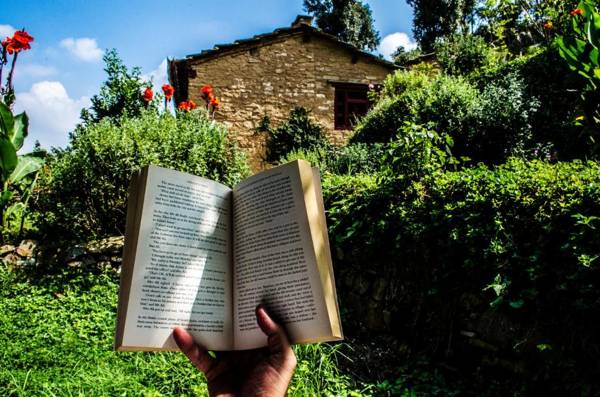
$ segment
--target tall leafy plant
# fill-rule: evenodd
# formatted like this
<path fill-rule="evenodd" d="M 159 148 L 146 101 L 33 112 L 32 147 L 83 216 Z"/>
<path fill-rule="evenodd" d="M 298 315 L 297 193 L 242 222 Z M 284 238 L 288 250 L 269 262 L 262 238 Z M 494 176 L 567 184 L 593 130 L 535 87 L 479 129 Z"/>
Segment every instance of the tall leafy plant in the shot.
<path fill-rule="evenodd" d="M 17 58 L 20 52 L 30 48 L 30 42 L 34 40 L 26 31 L 17 31 L 13 37 L 2 40 L 2 51 L 0 55 L 0 188 L 0 220 L 2 228 L 0 235 L 2 241 L 8 232 L 10 219 L 17 218 L 18 232 L 22 230 L 27 202 L 37 179 L 37 174 L 44 164 L 43 152 L 37 152 L 20 156 L 16 153 L 21 149 L 28 132 L 28 118 L 25 112 L 14 115 L 11 108 L 15 98 L 13 84 L 13 79 Z M 11 68 L 7 78 L 6 86 L 2 86 L 1 76 L 3 67 L 8 64 L 12 54 Z"/>
<path fill-rule="evenodd" d="M 556 40 L 561 57 L 565 59 L 571 69 L 586 79 L 587 85 L 582 94 L 584 116 L 578 118 L 578 122 L 582 120 L 591 132 L 590 136 L 595 146 L 599 148 L 600 144 L 597 140 L 600 136 L 600 14 L 595 0 L 584 0 L 579 3 L 578 8 L 571 12 L 572 22 L 572 30 L 571 34 L 559 37 Z"/>

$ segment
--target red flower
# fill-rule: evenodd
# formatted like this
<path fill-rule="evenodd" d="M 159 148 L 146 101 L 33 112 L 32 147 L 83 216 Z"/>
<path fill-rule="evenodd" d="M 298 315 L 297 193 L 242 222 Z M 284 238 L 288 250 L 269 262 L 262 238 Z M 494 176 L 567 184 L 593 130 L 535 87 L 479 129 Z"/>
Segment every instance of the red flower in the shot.
<path fill-rule="evenodd" d="M 583 10 L 579 8 L 576 9 L 570 12 L 570 14 L 573 18 L 574 17 L 578 15 L 582 15 L 583 14 Z"/>
<path fill-rule="evenodd" d="M 213 92 L 213 87 L 210 85 L 204 85 L 201 89 L 201 93 L 205 96 L 210 98 L 212 96 Z"/>
<path fill-rule="evenodd" d="M 147 102 L 148 102 L 152 101 L 154 95 L 152 90 L 151 87 L 147 87 L 144 92 L 143 95 L 143 99 Z"/>
<path fill-rule="evenodd" d="M 190 110 L 190 106 L 189 102 L 185 101 L 183 101 L 179 103 L 178 108 L 179 110 L 183 110 L 188 111 Z"/>
<path fill-rule="evenodd" d="M 550 21 L 546 22 L 543 26 L 544 28 L 548 30 L 552 30 L 554 28 L 553 23 L 552 21 Z"/>
<path fill-rule="evenodd" d="M 217 98 L 213 97 L 210 102 L 210 105 L 214 108 L 218 108 L 220 104 L 219 100 Z"/>
<path fill-rule="evenodd" d="M 194 101 L 190 100 L 188 101 L 189 107 L 189 109 L 192 110 L 197 108 L 197 104 Z"/>
<path fill-rule="evenodd" d="M 2 45 L 6 50 L 9 54 L 18 53 L 22 50 L 27 50 L 31 48 L 30 43 L 35 39 L 27 33 L 28 32 L 24 31 L 16 31 L 12 38 L 6 38 L 3 42 L 2 40 Z"/>
<path fill-rule="evenodd" d="M 170 101 L 174 94 L 174 87 L 168 84 L 164 84 L 162 87 L 163 92 L 167 101 Z"/>

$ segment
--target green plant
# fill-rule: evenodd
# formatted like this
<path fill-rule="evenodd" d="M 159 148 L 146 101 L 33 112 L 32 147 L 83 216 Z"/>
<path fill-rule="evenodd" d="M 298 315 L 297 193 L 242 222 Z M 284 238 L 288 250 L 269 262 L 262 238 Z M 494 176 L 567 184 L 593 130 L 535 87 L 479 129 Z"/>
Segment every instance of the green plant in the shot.
<path fill-rule="evenodd" d="M 25 111 L 14 116 L 11 106 L 15 99 L 13 84 L 13 79 L 17 57 L 21 51 L 29 49 L 33 38 L 23 30 L 16 32 L 12 38 L 6 38 L 2 43 L 2 49 L 0 56 L 0 194 L 0 241 L 9 236 L 14 237 L 21 233 L 25 220 L 28 201 L 37 179 L 37 175 L 44 163 L 44 152 L 38 152 L 22 155 L 16 154 L 22 147 L 28 132 L 29 121 Z M 6 86 L 2 88 L 2 70 L 8 59 L 10 53 L 13 57 L 11 68 L 7 80 Z"/>
<path fill-rule="evenodd" d="M 341 272 L 355 271 L 354 278 L 367 271 L 389 281 L 380 308 L 390 312 L 391 319 L 403 319 L 390 325 L 392 331 L 409 344 L 412 352 L 427 352 L 428 356 L 459 369 L 462 378 L 481 357 L 512 357 L 523 365 L 526 375 L 515 375 L 511 391 L 523 389 L 526 395 L 547 394 L 572 394 L 596 384 L 598 371 L 593 352 L 600 348 L 600 328 L 587 320 L 599 314 L 600 284 L 599 269 L 600 165 L 595 162 L 550 163 L 510 158 L 507 163 L 493 168 L 481 165 L 456 171 L 435 169 L 409 180 L 400 172 L 374 176 L 327 176 L 323 184 L 333 252 L 345 253 L 334 263 Z M 491 343 L 495 350 L 476 350 L 458 331 L 472 329 L 478 333 L 477 338 Z M 339 288 L 340 300 L 349 304 L 354 291 Z M 498 372 L 490 371 L 483 381 L 483 389 L 496 381 Z M 505 324 L 498 333 L 482 324 Z M 347 321 L 363 321 L 363 313 L 359 311 Z M 536 345 L 551 344 L 552 352 L 539 350 Z M 479 396 L 481 390 L 468 389 Z"/>
<path fill-rule="evenodd" d="M 322 126 L 312 121 L 310 117 L 310 111 L 301 107 L 296 107 L 290 113 L 289 119 L 277 128 L 271 128 L 269 124 L 268 118 L 264 118 L 260 128 L 268 134 L 266 144 L 266 160 L 270 162 L 275 162 L 292 151 L 302 149 L 326 148 L 329 144 Z"/>
<path fill-rule="evenodd" d="M 211 120 L 206 111 L 201 109 L 189 112 L 178 112 L 177 117 L 169 113 L 158 114 L 153 110 L 143 111 L 139 117 L 122 117 L 117 124 L 108 119 L 78 129 L 72 134 L 70 146 L 66 149 L 54 151 L 49 162 L 49 169 L 42 177 L 35 207 L 44 216 L 40 217 L 41 227 L 46 234 L 87 240 L 95 236 L 122 234 L 124 230 L 127 192 L 130 175 L 145 165 L 154 164 L 202 176 L 233 186 L 249 173 L 245 157 L 229 137 L 225 127 Z"/>
<path fill-rule="evenodd" d="M 600 148 L 600 143 L 596 142 L 600 137 L 600 15 L 596 1 L 584 0 L 579 3 L 577 10 L 571 11 L 572 19 L 572 32 L 568 35 L 556 38 L 561 57 L 566 60 L 570 68 L 585 78 L 587 85 L 582 93 L 583 111 L 585 116 L 581 117 L 586 123 L 590 131 L 590 138 L 596 147 Z"/>
<path fill-rule="evenodd" d="M 128 70 L 119 56 L 116 49 L 110 49 L 104 54 L 103 59 L 105 66 L 104 70 L 107 75 L 106 81 L 102 84 L 99 94 L 95 95 L 91 98 L 92 106 L 88 109 L 83 109 L 81 115 L 84 125 L 88 125 L 99 122 L 105 118 L 117 123 L 121 116 L 126 115 L 130 117 L 135 117 L 140 115 L 143 109 L 150 107 L 157 109 L 157 105 L 160 101 L 147 103 L 142 96 L 142 91 L 148 85 L 141 79 L 141 70 L 138 66 Z"/>
<path fill-rule="evenodd" d="M 438 40 L 435 45 L 436 58 L 445 73 L 453 75 L 465 75 L 474 72 L 483 67 L 490 62 L 491 54 L 491 49 L 482 37 L 470 34 L 465 35 L 457 34 Z"/>

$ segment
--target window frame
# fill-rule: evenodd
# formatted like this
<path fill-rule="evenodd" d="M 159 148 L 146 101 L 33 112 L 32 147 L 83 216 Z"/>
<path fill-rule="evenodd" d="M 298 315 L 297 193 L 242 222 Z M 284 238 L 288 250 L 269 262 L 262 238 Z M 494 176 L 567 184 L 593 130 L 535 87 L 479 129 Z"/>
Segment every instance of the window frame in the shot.
<path fill-rule="evenodd" d="M 334 107 L 333 111 L 334 123 L 334 130 L 351 130 L 353 127 L 354 114 L 350 114 L 349 109 L 349 105 L 356 104 L 361 105 L 365 105 L 367 111 L 369 110 L 372 104 L 368 98 L 369 84 L 365 83 L 353 83 L 331 82 L 334 88 Z M 339 93 L 344 95 L 343 102 L 343 124 L 340 124 L 337 117 L 339 108 L 338 107 L 338 95 Z M 348 94 L 353 92 L 356 93 L 356 92 L 365 93 L 365 99 L 349 98 Z"/>

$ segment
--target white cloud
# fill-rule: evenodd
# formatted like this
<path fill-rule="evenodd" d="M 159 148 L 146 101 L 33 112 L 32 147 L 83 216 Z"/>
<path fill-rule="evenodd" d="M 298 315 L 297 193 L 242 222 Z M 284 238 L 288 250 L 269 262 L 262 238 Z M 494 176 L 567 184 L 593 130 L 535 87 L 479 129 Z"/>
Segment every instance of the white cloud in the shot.
<path fill-rule="evenodd" d="M 411 40 L 409 36 L 405 33 L 401 32 L 395 32 L 384 37 L 379 47 L 379 51 L 384 55 L 386 59 L 392 59 L 392 55 L 396 50 L 399 46 L 403 46 L 407 51 L 417 48 L 417 43 Z"/>
<path fill-rule="evenodd" d="M 39 64 L 30 64 L 22 64 L 17 67 L 15 71 L 15 77 L 21 77 L 25 76 L 35 78 L 41 78 L 50 76 L 55 75 L 58 71 L 53 67 Z"/>
<path fill-rule="evenodd" d="M 96 40 L 92 38 L 67 38 L 60 41 L 60 46 L 66 49 L 73 55 L 77 58 L 85 62 L 95 62 L 101 60 L 103 52 L 98 46 Z"/>
<path fill-rule="evenodd" d="M 4 40 L 7 37 L 9 37 L 13 35 L 17 29 L 10 25 L 0 24 L 0 40 Z"/>
<path fill-rule="evenodd" d="M 167 59 L 164 59 L 157 68 L 149 73 L 145 74 L 141 76 L 142 81 L 147 82 L 153 81 L 152 82 L 155 91 L 159 91 L 164 83 L 165 85 L 168 81 L 167 74 Z"/>
<path fill-rule="evenodd" d="M 22 150 L 24 152 L 30 151 L 37 139 L 41 144 L 44 148 L 64 146 L 68 143 L 68 133 L 73 130 L 76 125 L 80 120 L 80 112 L 82 108 L 90 106 L 90 100 L 86 97 L 75 99 L 70 98 L 64 86 L 59 81 L 42 81 L 34 84 L 28 92 L 17 93 L 15 108 L 16 112 L 26 111 L 29 118 L 29 135 Z"/>

